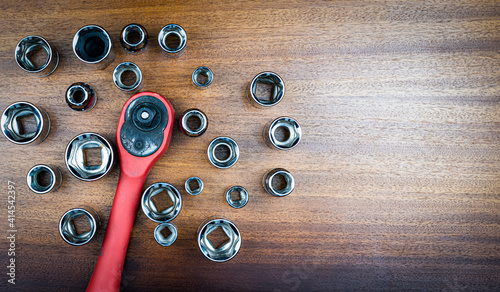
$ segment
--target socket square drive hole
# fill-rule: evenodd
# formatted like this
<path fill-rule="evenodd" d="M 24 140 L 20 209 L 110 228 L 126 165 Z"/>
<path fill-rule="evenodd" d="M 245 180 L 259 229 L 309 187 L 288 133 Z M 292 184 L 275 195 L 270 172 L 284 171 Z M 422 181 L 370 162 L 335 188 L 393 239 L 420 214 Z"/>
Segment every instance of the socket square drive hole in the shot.
<path fill-rule="evenodd" d="M 87 217 L 83 215 L 76 217 L 71 220 L 71 224 L 73 225 L 75 233 L 79 235 L 82 234 L 86 233 L 91 231 L 91 226 L 89 221 Z"/>
<path fill-rule="evenodd" d="M 18 128 L 18 133 L 19 135 L 23 135 L 34 134 L 37 130 L 37 123 L 36 118 L 34 114 L 30 113 L 16 118 L 16 120 Z"/>
<path fill-rule="evenodd" d="M 260 80 L 256 82 L 256 90 L 255 94 L 258 99 L 262 101 L 272 102 L 274 98 L 275 94 L 275 86 L 274 84 L 267 81 L 262 81 Z"/>
<path fill-rule="evenodd" d="M 102 163 L 101 148 L 97 147 L 92 147 L 94 148 L 87 148 L 83 149 L 84 163 L 85 167 L 94 166 L 100 166 Z"/>
<path fill-rule="evenodd" d="M 173 207 L 173 202 L 166 190 L 163 190 L 163 191 L 152 197 L 151 196 L 151 200 L 158 212 L 161 212 L 168 209 Z"/>
<path fill-rule="evenodd" d="M 221 227 L 219 226 L 214 230 L 207 235 L 208 240 L 209 240 L 214 248 L 217 249 L 221 248 L 224 244 L 230 240 L 230 239 Z"/>

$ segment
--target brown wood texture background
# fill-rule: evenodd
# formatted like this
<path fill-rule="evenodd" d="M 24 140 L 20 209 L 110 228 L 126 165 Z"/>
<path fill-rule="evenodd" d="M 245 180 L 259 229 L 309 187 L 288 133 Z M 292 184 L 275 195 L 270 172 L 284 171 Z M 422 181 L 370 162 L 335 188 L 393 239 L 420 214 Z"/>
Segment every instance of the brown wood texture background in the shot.
<path fill-rule="evenodd" d="M 154 224 L 139 210 L 132 234 L 122 281 L 124 291 L 215 290 L 309 291 L 314 290 L 499 290 L 500 282 L 500 2 L 460 0 L 400 1 L 172 1 L 0 1 L 0 110 L 17 101 L 29 101 L 47 110 L 53 124 L 48 138 L 37 146 L 18 146 L 0 138 L 1 228 L 1 264 L 7 265 L 7 179 L 17 184 L 16 289 L 26 291 L 84 291 L 97 260 L 118 179 L 119 164 L 104 178 L 95 182 L 82 182 L 71 175 L 64 165 L 64 150 L 71 138 L 87 130 L 108 137 L 113 143 L 119 114 L 129 95 L 120 92 L 112 83 L 112 69 L 123 60 L 138 63 L 146 78 L 143 89 L 166 95 L 178 114 L 196 106 L 207 113 L 210 123 L 207 133 L 198 138 L 187 138 L 176 125 L 169 150 L 151 171 L 145 186 L 162 181 L 171 183 L 182 191 L 184 202 L 181 214 L 174 220 L 180 235 L 172 247 L 160 247 L 153 239 Z M 227 263 L 212 263 L 198 251 L 196 229 L 205 218 L 218 214 L 232 220 L 242 232 L 242 248 L 236 257 Z M 40 34 L 55 46 L 61 55 L 59 68 L 48 78 L 36 78 L 19 69 L 13 57 L 16 44 L 24 35 Z M 87 23 L 101 25 L 112 35 L 117 59 L 100 72 L 78 60 L 71 50 L 72 36 Z M 105 222 L 91 243 L 80 247 L 69 246 L 59 237 L 57 224 L 65 210 L 83 205 L 95 207 Z M 282 76 L 288 89 L 281 104 L 262 111 L 251 106 L 245 98 L 245 87 L 258 72 L 272 70 Z M 285 153 L 266 147 L 261 137 L 264 125 L 282 114 L 296 118 L 303 128 L 303 141 L 294 149 Z M 64 180 L 58 191 L 43 195 L 31 193 L 24 182 L 29 167 L 44 162 L 60 167 Z M 213 137 L 232 136 L 242 149 L 239 162 L 228 170 L 218 170 L 207 162 L 206 149 Z M 162 25 L 178 23 L 188 32 L 187 52 L 177 60 L 163 57 L 156 39 Z M 294 174 L 297 188 L 287 198 L 270 197 L 260 185 L 264 172 L 282 166 Z M 89 83 L 98 93 L 98 103 L 91 112 L 81 113 L 68 109 L 63 96 L 71 82 Z M 126 55 L 118 40 L 121 29 L 132 21 L 144 25 L 150 34 L 150 47 L 142 55 Z M 249 205 L 239 210 L 229 207 L 222 196 L 225 188 L 240 184 L 250 191 Z M 203 64 L 213 69 L 215 82 L 203 92 L 191 85 L 191 72 Z M 206 188 L 200 196 L 188 196 L 183 190 L 184 181 L 193 174 L 202 178 Z M 11 289 L 4 267 L 0 269 L 1 287 Z"/>

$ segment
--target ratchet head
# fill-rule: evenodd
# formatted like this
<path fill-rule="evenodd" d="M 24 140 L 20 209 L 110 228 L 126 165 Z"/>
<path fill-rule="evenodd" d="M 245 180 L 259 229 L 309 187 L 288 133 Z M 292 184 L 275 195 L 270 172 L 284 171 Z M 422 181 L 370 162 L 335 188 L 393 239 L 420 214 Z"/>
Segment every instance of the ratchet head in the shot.
<path fill-rule="evenodd" d="M 120 157 L 121 171 L 131 177 L 146 175 L 154 164 L 167 150 L 172 134 L 175 113 L 173 107 L 164 97 L 159 94 L 151 92 L 142 92 L 134 95 L 126 102 L 122 110 L 117 129 L 116 138 Z"/>

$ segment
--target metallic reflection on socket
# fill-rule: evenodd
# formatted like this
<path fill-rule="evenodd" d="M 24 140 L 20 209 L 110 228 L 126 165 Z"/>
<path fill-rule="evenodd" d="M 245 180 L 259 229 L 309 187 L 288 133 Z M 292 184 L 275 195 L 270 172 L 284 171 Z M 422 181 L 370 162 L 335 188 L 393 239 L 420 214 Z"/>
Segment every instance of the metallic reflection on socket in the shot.
<path fill-rule="evenodd" d="M 252 105 L 258 108 L 264 108 L 274 106 L 279 103 L 282 99 L 285 93 L 285 86 L 283 81 L 280 76 L 273 72 L 262 72 L 255 76 L 249 84 L 246 91 L 247 95 L 247 98 Z M 258 91 L 258 87 L 269 87 L 270 93 L 268 97 L 262 96 Z"/>
<path fill-rule="evenodd" d="M 192 80 L 193 84 L 197 89 L 201 89 L 201 90 L 205 89 L 210 85 L 212 84 L 213 80 L 213 72 L 208 67 L 202 66 L 195 69 L 192 74 Z"/>
<path fill-rule="evenodd" d="M 281 197 L 289 195 L 294 189 L 295 185 L 295 181 L 291 173 L 285 169 L 281 168 L 277 168 L 267 172 L 264 176 L 262 182 L 264 189 L 270 194 L 274 196 Z M 280 175 L 284 181 L 284 186 L 278 187 L 274 187 L 274 182 Z"/>
<path fill-rule="evenodd" d="M 203 186 L 204 188 L 203 182 L 200 178 L 196 177 L 191 177 L 187 179 L 185 183 L 185 189 L 188 194 L 193 195 L 199 195 L 203 190 Z M 192 188 L 191 184 L 196 184 L 196 187 Z"/>
<path fill-rule="evenodd" d="M 167 183 L 155 183 L 146 189 L 143 194 L 141 200 L 141 206 L 144 213 L 149 219 L 157 223 L 163 223 L 168 222 L 174 219 L 180 213 L 182 206 L 182 198 L 179 191 L 172 185 Z M 162 210 L 157 206 L 152 198 L 156 196 L 167 196 L 171 202 L 171 206 L 166 208 Z"/>
<path fill-rule="evenodd" d="M 120 90 L 131 93 L 139 91 L 142 87 L 144 82 L 142 73 L 139 67 L 135 63 L 129 62 L 123 62 L 116 66 L 113 72 L 113 82 Z M 126 80 L 124 74 L 131 74 L 135 77 L 131 80 Z"/>
<path fill-rule="evenodd" d="M 7 139 L 13 143 L 22 145 L 31 144 L 35 145 L 43 141 L 48 135 L 50 131 L 50 121 L 49 116 L 46 111 L 28 102 L 17 102 L 7 107 L 3 113 L 1 119 L 1 128 L 2 132 Z"/>
<path fill-rule="evenodd" d="M 86 206 L 71 209 L 64 213 L 60 220 L 59 225 L 59 232 L 63 240 L 69 244 L 76 246 L 80 246 L 85 244 L 91 241 L 100 225 L 101 224 L 99 215 L 95 210 L 91 208 Z M 76 229 L 74 220 L 83 216 L 87 219 L 89 226 L 88 230 L 80 231 Z"/>
<path fill-rule="evenodd" d="M 226 219 L 218 217 L 211 217 L 204 220 L 198 229 L 198 243 L 200 250 L 205 257 L 214 262 L 224 262 L 230 260 L 237 254 L 240 249 L 242 239 L 240 233 L 235 224 Z M 227 241 L 219 246 L 214 246 L 214 245 L 207 236 L 214 231 L 219 228 L 221 228 L 227 237 Z"/>
<path fill-rule="evenodd" d="M 225 193 L 225 198 L 227 202 L 231 207 L 236 208 L 241 208 L 245 206 L 248 203 L 249 197 L 248 191 L 243 187 L 241 186 L 235 186 L 228 188 Z M 238 199 L 233 199 L 233 193 L 237 194 Z"/>
<path fill-rule="evenodd" d="M 208 119 L 206 115 L 201 110 L 197 109 L 189 109 L 183 113 L 179 120 L 182 132 L 188 136 L 192 137 L 196 137 L 200 136 L 206 132 L 208 125 Z M 199 122 L 199 126 L 193 129 L 189 124 L 188 126 L 188 120 L 192 118 L 196 118 Z"/>
<path fill-rule="evenodd" d="M 97 96 L 95 92 L 91 86 L 85 83 L 81 82 L 77 82 L 69 86 L 66 92 L 66 102 L 70 108 L 76 111 L 90 111 L 95 105 L 97 101 Z"/>
<path fill-rule="evenodd" d="M 289 150 L 297 146 L 301 139 L 302 135 L 302 131 L 300 126 L 297 121 L 292 118 L 288 117 L 280 117 L 267 124 L 263 132 L 264 141 L 268 147 L 277 149 L 282 150 Z M 280 130 L 282 135 L 277 135 Z"/>
<path fill-rule="evenodd" d="M 147 48 L 149 40 L 149 36 L 147 30 L 140 24 L 133 23 L 126 26 L 122 29 L 121 34 L 120 40 L 121 44 L 128 53 L 133 54 L 140 54 L 144 52 Z"/>
<path fill-rule="evenodd" d="M 56 191 L 59 187 L 61 183 L 62 179 L 62 175 L 59 169 L 60 168 L 48 166 L 50 165 L 39 164 L 34 166 L 28 171 L 27 178 L 27 184 L 30 190 L 38 194 L 45 194 L 52 191 Z"/>
<path fill-rule="evenodd" d="M 103 69 L 113 62 L 115 55 L 114 48 L 110 36 L 104 28 L 96 25 L 88 25 L 79 29 L 73 38 L 72 46 L 75 54 L 80 60 L 88 64 L 93 64 L 98 69 Z"/>
<path fill-rule="evenodd" d="M 95 133 L 82 133 L 71 140 L 66 149 L 65 159 L 66 165 L 71 174 L 77 178 L 84 181 L 95 181 L 105 176 L 110 171 L 114 164 L 114 152 L 110 143 L 103 137 Z M 96 150 L 100 155 L 99 159 L 94 163 L 89 163 L 89 155 L 88 151 L 92 149 Z"/>
<path fill-rule="evenodd" d="M 239 157 L 239 148 L 236 142 L 232 138 L 226 137 L 218 137 L 214 139 L 209 145 L 207 151 L 208 158 L 211 164 L 216 167 L 222 169 L 226 169 L 231 167 L 238 161 Z M 221 158 L 216 155 L 216 150 L 220 147 L 225 147 L 229 150 L 229 154 L 226 158 Z"/>
<path fill-rule="evenodd" d="M 43 77 L 48 76 L 56 70 L 59 62 L 59 55 L 57 50 L 46 40 L 39 36 L 34 35 L 23 38 L 17 45 L 15 51 L 15 59 L 20 68 L 29 73 L 32 73 L 38 77 Z M 40 52 L 46 56 L 43 62 L 38 62 L 36 56 L 40 54 Z"/>
<path fill-rule="evenodd" d="M 174 24 L 168 24 L 161 29 L 158 36 L 158 42 L 161 48 L 164 55 L 171 58 L 176 58 L 181 56 L 185 51 L 186 46 L 187 42 L 187 35 L 184 29 L 180 25 Z"/>
<path fill-rule="evenodd" d="M 155 228 L 154 233 L 154 237 L 158 244 L 162 246 L 169 246 L 173 244 L 176 240 L 178 235 L 178 231 L 176 225 L 173 223 L 161 223 Z M 170 233 L 167 237 L 161 232 L 165 229 L 168 229 Z"/>

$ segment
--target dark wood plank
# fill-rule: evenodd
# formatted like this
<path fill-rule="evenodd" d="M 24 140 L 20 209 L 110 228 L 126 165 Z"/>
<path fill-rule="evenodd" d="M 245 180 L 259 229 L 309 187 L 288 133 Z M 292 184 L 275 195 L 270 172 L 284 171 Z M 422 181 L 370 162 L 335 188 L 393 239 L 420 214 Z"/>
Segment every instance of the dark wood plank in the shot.
<path fill-rule="evenodd" d="M 48 110 L 53 125 L 49 137 L 40 145 L 22 147 L 0 138 L 2 204 L 1 234 L 6 230 L 7 179 L 17 183 L 17 285 L 18 290 L 55 291 L 83 291 L 89 281 L 103 239 L 105 223 L 91 243 L 81 247 L 68 246 L 59 236 L 57 226 L 60 216 L 68 209 L 85 204 L 94 207 L 107 222 L 118 178 L 119 164 L 103 180 L 85 183 L 71 176 L 64 164 L 63 154 L 68 141 L 81 132 L 94 131 L 115 142 L 114 136 L 121 108 L 130 95 L 121 93 L 112 83 L 111 71 L 121 61 L 134 61 L 145 72 L 144 90 L 155 91 L 168 97 L 178 114 L 192 107 L 201 108 L 211 120 L 207 133 L 197 139 L 184 136 L 176 126 L 169 151 L 150 172 L 146 185 L 164 180 L 182 189 L 184 181 L 193 174 L 202 178 L 206 189 L 196 198 L 183 193 L 184 207 L 175 222 L 179 229 L 179 239 L 168 249 L 157 245 L 152 235 L 155 225 L 139 211 L 128 251 L 123 280 L 124 291 L 189 290 L 448 290 L 500 290 L 500 54 L 500 3 L 496 1 L 234 1 L 225 3 L 216 1 L 95 1 L 18 1 L 0 1 L 0 44 L 0 110 L 19 100 L 29 101 Z M 236 223 L 244 237 L 241 251 L 232 261 L 220 264 L 210 262 L 199 252 L 195 232 L 203 219 L 220 214 Z M 117 59 L 101 72 L 79 61 L 70 49 L 73 34 L 85 24 L 100 24 L 113 36 Z M 13 55 L 17 41 L 29 34 L 41 34 L 58 49 L 62 59 L 55 73 L 46 79 L 30 76 L 17 67 Z M 258 110 L 246 102 L 245 87 L 259 71 L 273 70 L 284 78 L 288 90 L 283 101 L 274 108 Z M 265 124 L 280 115 L 294 116 L 303 126 L 304 139 L 293 151 L 281 152 L 266 147 L 260 135 Z M 30 192 L 25 184 L 26 171 L 36 163 L 51 163 L 63 171 L 63 183 L 58 191 L 41 196 Z M 205 151 L 211 139 L 223 135 L 232 136 L 241 147 L 241 160 L 229 170 L 218 170 L 209 164 Z M 188 49 L 180 59 L 162 57 L 156 38 L 162 25 L 178 22 L 188 33 Z M 288 197 L 276 198 L 266 194 L 260 183 L 263 173 L 278 166 L 290 169 L 297 181 L 296 190 Z M 96 88 L 99 98 L 96 107 L 88 113 L 71 112 L 63 99 L 67 86 L 80 80 Z M 127 55 L 117 41 L 121 28 L 132 21 L 145 25 L 151 36 L 150 46 L 143 55 Z M 240 210 L 231 209 L 223 199 L 223 190 L 232 185 L 243 185 L 251 193 L 248 205 Z M 200 91 L 191 86 L 190 73 L 200 64 L 212 68 L 216 79 L 208 90 Z M 7 240 L 2 238 L 1 263 L 7 263 Z M 3 267 L 1 287 L 11 288 Z"/>

